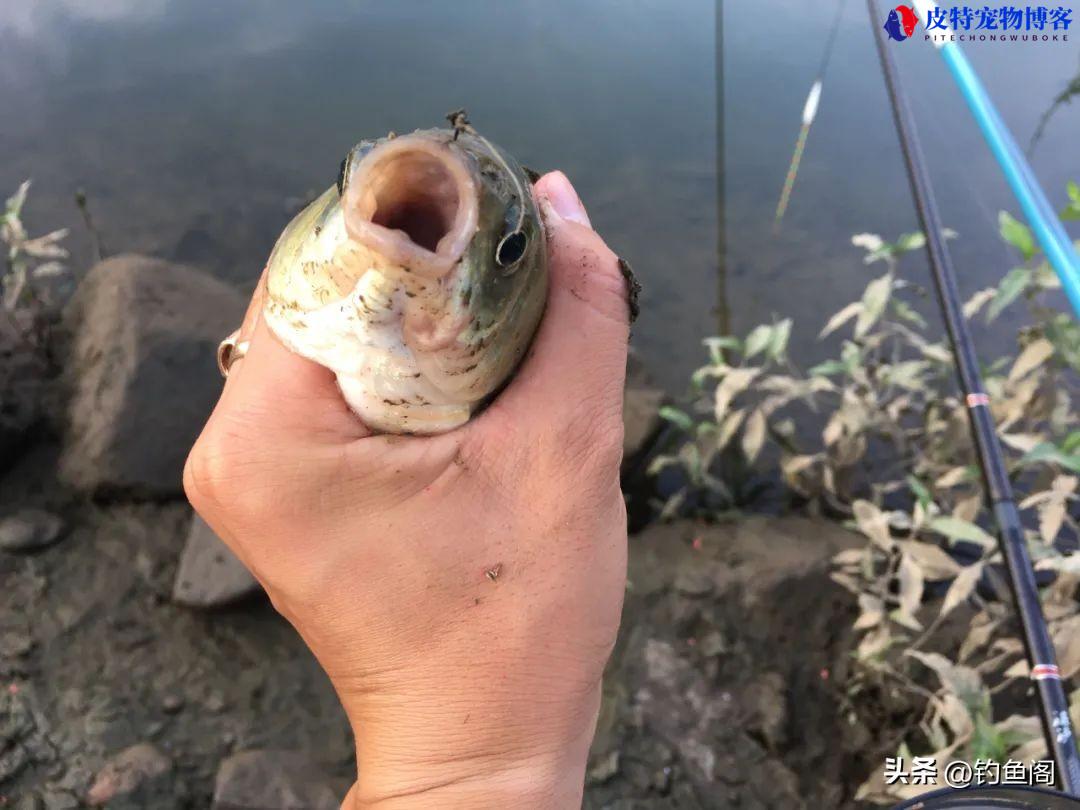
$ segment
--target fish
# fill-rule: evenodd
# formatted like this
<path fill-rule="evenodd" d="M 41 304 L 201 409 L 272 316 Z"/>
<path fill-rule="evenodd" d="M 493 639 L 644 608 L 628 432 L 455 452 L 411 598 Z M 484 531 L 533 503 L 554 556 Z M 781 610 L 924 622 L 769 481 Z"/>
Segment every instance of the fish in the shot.
<path fill-rule="evenodd" d="M 370 430 L 380 433 L 435 435 L 462 426 L 500 391 L 523 360 L 541 321 L 547 296 L 548 266 L 545 228 L 528 174 L 516 160 L 459 118 L 451 128 L 436 128 L 360 142 L 346 154 L 337 181 L 296 216 L 283 230 L 268 260 L 263 318 L 286 348 L 333 371 L 344 400 Z"/>

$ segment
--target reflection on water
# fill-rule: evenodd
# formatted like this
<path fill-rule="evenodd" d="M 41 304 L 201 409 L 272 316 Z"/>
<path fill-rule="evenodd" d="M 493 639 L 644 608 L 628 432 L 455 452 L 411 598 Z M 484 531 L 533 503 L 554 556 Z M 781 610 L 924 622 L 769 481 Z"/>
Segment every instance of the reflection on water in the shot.
<path fill-rule="evenodd" d="M 72 226 L 77 258 L 89 261 L 90 244 L 71 196 L 82 185 L 110 248 L 151 252 L 200 265 L 241 286 L 250 286 L 296 201 L 331 184 L 344 151 L 358 138 L 436 124 L 450 108 L 464 105 L 484 132 L 536 169 L 561 167 L 575 180 L 597 226 L 646 283 L 644 313 L 634 337 L 662 381 L 677 391 L 702 357 L 700 338 L 727 324 L 737 331 L 775 316 L 796 316 L 796 361 L 809 363 L 822 349 L 811 339 L 826 316 L 858 293 L 869 276 L 848 240 L 855 231 L 911 231 L 915 222 L 863 5 L 849 3 L 796 190 L 781 233 L 774 237 L 770 224 L 806 93 L 819 61 L 831 14 L 809 15 L 796 0 L 728 0 L 717 18 L 715 0 L 553 0 L 384 3 L 375 0 L 217 3 L 206 0 L 42 0 L 0 4 L 0 192 L 28 176 L 36 180 L 29 216 L 34 227 Z M 937 56 L 922 42 L 897 45 L 948 224 L 963 235 L 953 248 L 967 294 L 1004 274 L 1012 260 L 993 239 L 996 211 L 1013 201 Z M 975 45 L 968 50 L 1019 140 L 1027 142 L 1044 112 L 1077 72 L 1077 47 Z M 1065 179 L 1080 174 L 1075 147 L 1080 108 L 1064 104 L 1050 119 L 1032 160 L 1053 201 L 1061 201 Z M 917 282 L 926 278 L 917 258 L 908 271 Z"/>

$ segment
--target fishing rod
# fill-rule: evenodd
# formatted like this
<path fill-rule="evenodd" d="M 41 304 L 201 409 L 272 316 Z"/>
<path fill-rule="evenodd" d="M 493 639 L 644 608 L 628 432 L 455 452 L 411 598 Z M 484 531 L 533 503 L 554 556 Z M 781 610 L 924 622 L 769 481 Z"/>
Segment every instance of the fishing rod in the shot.
<path fill-rule="evenodd" d="M 1076 796 L 1080 790 L 1080 764 L 1069 714 L 1069 707 L 1040 600 L 1022 526 L 989 405 L 990 401 L 983 387 L 974 346 L 963 313 L 951 257 L 943 239 L 943 229 L 911 109 L 894 60 L 879 23 L 876 0 L 867 0 L 872 28 L 920 224 L 925 235 L 930 267 L 955 360 L 985 487 L 998 529 L 998 538 L 1020 622 L 1032 679 L 1036 686 L 1047 744 L 1057 766 L 1057 780 L 1066 792 Z"/>
<path fill-rule="evenodd" d="M 775 214 L 774 223 L 774 230 L 779 228 L 788 206 L 811 128 L 819 108 L 825 74 L 829 65 L 847 0 L 839 0 L 837 8 L 823 52 L 821 63 L 804 105 L 801 125 L 792 157 Z"/>
<path fill-rule="evenodd" d="M 984 137 L 1006 178 L 1029 224 L 1051 265 L 1055 270 L 1076 315 L 1080 317 L 1080 258 L 1055 211 L 1048 201 L 1027 160 L 1002 118 L 966 55 L 957 43 L 932 40 L 945 61 Z M 921 20 L 926 22 L 938 7 L 932 0 L 913 0 Z"/>

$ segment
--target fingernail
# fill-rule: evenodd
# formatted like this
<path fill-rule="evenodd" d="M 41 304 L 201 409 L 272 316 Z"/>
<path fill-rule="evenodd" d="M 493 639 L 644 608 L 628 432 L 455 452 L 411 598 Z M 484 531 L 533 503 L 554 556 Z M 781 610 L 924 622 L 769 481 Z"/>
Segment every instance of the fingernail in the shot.
<path fill-rule="evenodd" d="M 573 221 L 591 228 L 591 223 L 584 207 L 574 188 L 562 172 L 556 171 L 547 176 L 543 184 L 543 192 L 551 206 L 562 219 Z"/>

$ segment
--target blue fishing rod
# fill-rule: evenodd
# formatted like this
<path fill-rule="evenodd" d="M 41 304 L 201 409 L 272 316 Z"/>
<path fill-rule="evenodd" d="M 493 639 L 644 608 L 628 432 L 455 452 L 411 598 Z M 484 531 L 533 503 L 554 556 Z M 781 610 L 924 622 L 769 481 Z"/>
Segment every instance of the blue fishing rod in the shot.
<path fill-rule="evenodd" d="M 956 364 L 958 380 L 965 399 L 972 436 L 982 475 L 987 500 L 998 529 L 998 540 L 1013 597 L 1040 710 L 1048 749 L 1056 764 L 1056 779 L 1066 794 L 1080 796 L 1080 762 L 1061 675 L 1043 611 L 1022 524 L 990 407 L 990 400 L 982 382 L 978 359 L 963 311 L 951 257 L 943 237 L 943 228 L 914 119 L 890 46 L 885 40 L 876 0 L 867 0 L 872 28 L 919 221 L 925 236 L 930 268 Z"/>
<path fill-rule="evenodd" d="M 1051 265 L 1057 274 L 1076 315 L 1080 316 L 1080 259 L 1057 214 L 1048 201 L 1027 160 L 999 113 L 974 68 L 959 45 L 953 42 L 932 40 L 935 47 L 940 52 L 981 131 L 1020 205 L 1024 215 Z M 925 23 L 938 6 L 930 0 L 913 0 L 920 18 Z"/>

